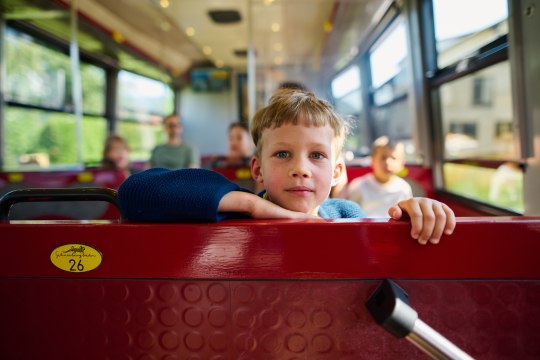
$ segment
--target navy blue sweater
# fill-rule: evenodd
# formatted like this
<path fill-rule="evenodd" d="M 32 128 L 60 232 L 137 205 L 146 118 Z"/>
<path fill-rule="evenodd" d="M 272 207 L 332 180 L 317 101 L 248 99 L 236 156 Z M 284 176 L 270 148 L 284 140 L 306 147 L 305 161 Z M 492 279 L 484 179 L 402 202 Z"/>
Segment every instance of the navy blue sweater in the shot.
<path fill-rule="evenodd" d="M 155 168 L 132 175 L 123 182 L 118 191 L 118 199 L 122 216 L 130 221 L 143 222 L 215 222 L 230 218 L 245 218 L 244 214 L 218 212 L 218 205 L 223 196 L 232 191 L 250 192 L 240 187 L 217 172 L 203 169 L 189 169 L 171 170 Z M 319 206 L 319 216 L 330 219 L 337 218 L 361 218 L 366 216 L 357 204 L 351 201 L 340 199 L 328 199 Z"/>

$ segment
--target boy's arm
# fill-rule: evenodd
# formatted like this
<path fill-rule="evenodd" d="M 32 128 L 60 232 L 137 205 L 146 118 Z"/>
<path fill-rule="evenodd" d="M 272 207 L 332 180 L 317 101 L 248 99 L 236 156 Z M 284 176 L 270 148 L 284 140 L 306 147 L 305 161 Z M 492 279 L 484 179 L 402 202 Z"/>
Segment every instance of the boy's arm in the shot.
<path fill-rule="evenodd" d="M 148 222 L 216 222 L 228 216 L 218 213 L 218 205 L 224 195 L 231 191 L 241 190 L 239 186 L 230 181 L 220 174 L 209 170 L 201 169 L 184 169 L 171 171 L 166 169 L 154 168 L 130 176 L 123 182 L 118 191 L 118 202 L 123 217 L 131 221 Z"/>
<path fill-rule="evenodd" d="M 277 205 L 254 194 L 245 192 L 235 191 L 231 191 L 222 197 L 218 207 L 218 212 L 233 212 L 242 213 L 256 219 L 270 219 L 274 218 L 291 219 L 320 219 L 319 217 L 299 212 L 288 210 Z"/>
<path fill-rule="evenodd" d="M 148 222 L 215 222 L 227 218 L 235 217 L 234 213 L 241 213 L 256 218 L 312 219 L 317 217 L 287 210 L 259 197 L 255 194 L 244 191 L 237 185 L 216 172 L 204 169 L 192 169 L 170 170 L 155 168 L 129 176 L 120 187 L 118 191 L 118 200 L 123 217 L 131 221 Z"/>
<path fill-rule="evenodd" d="M 392 218 L 397 220 L 406 215 L 410 218 L 411 224 L 411 236 L 421 244 L 427 244 L 428 241 L 434 244 L 438 243 L 443 233 L 447 235 L 452 234 L 456 224 L 454 212 L 445 204 L 435 200 L 427 198 L 421 198 L 417 197 L 402 201 L 390 208 L 388 213 Z"/>

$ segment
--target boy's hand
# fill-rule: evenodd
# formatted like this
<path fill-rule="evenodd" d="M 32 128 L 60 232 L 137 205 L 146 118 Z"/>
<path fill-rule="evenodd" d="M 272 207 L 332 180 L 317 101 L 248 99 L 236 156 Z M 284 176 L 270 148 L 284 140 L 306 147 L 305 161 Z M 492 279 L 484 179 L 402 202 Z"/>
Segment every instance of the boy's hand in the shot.
<path fill-rule="evenodd" d="M 254 194 L 238 191 L 231 191 L 222 198 L 219 204 L 218 209 L 219 212 L 237 212 L 246 214 L 255 219 L 270 219 L 274 218 L 289 219 L 320 219 L 320 217 L 299 212 L 288 210 L 277 205 Z"/>
<path fill-rule="evenodd" d="M 392 218 L 397 220 L 406 215 L 410 216 L 411 226 L 411 236 L 423 245 L 429 242 L 437 244 L 443 234 L 451 235 L 456 225 L 455 216 L 452 210 L 446 205 L 433 199 L 417 197 L 402 201 L 390 208 L 388 213 Z"/>

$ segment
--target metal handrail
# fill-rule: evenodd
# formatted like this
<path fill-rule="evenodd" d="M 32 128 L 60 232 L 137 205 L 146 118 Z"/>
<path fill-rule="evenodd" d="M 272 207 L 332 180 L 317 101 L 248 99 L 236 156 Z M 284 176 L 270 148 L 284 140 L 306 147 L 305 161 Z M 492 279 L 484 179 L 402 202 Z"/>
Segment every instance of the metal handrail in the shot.
<path fill-rule="evenodd" d="M 40 202 L 63 201 L 104 201 L 112 204 L 119 210 L 119 206 L 117 200 L 117 191 L 109 188 L 91 187 L 85 188 L 35 188 L 19 189 L 8 192 L 0 198 L 0 222 L 9 222 L 9 213 L 12 206 L 18 203 L 27 202 Z"/>

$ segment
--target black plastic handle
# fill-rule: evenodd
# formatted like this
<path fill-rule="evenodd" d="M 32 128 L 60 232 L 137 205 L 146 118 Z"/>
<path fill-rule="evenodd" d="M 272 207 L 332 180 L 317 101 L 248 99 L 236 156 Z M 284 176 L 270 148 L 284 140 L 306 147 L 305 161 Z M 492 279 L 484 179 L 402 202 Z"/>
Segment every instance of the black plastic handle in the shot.
<path fill-rule="evenodd" d="M 11 206 L 17 203 L 26 202 L 40 202 L 63 201 L 103 201 L 113 204 L 119 210 L 117 199 L 117 191 L 109 188 L 91 187 L 85 188 L 36 188 L 18 189 L 7 193 L 0 198 L 0 222 L 9 222 L 9 213 Z"/>
<path fill-rule="evenodd" d="M 365 303 L 368 310 L 374 318 L 376 322 L 396 337 L 401 338 L 407 336 L 413 329 L 418 316 L 417 312 L 409 305 L 408 298 L 408 294 L 400 287 L 396 283 L 389 279 L 385 279 L 371 295 Z"/>

